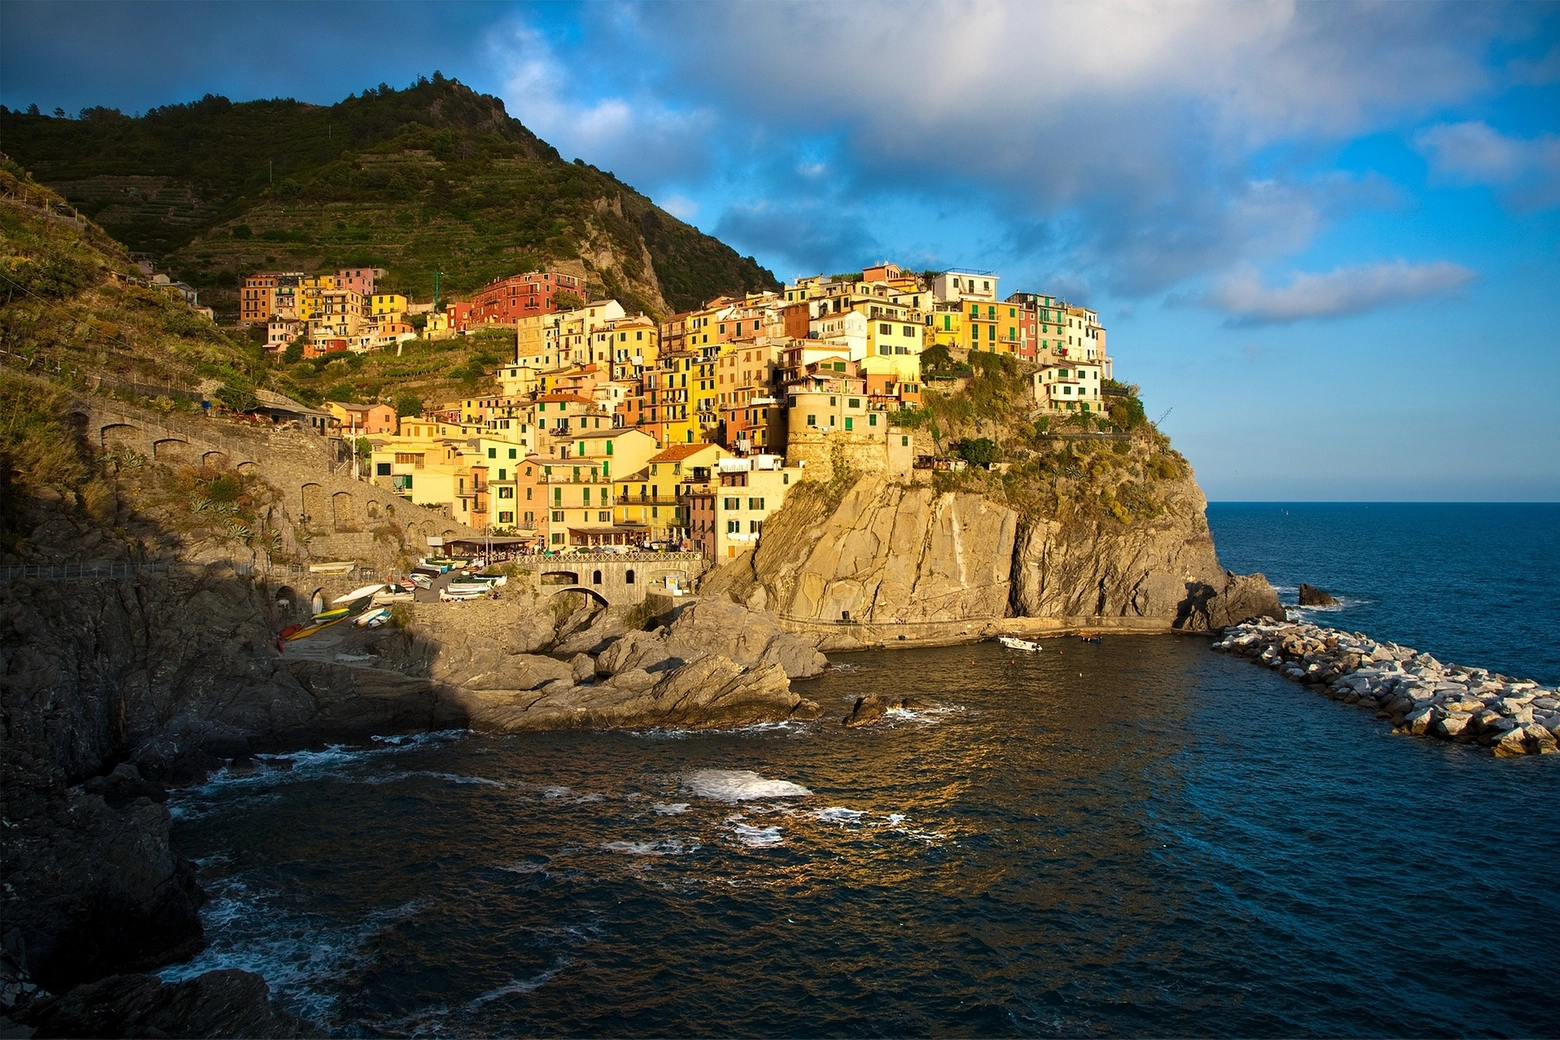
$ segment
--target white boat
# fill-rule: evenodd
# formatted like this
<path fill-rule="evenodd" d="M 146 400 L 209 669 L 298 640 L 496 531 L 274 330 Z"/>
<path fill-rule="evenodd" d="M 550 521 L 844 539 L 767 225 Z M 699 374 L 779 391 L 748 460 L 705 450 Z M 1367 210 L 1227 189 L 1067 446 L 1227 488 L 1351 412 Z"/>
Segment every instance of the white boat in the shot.
<path fill-rule="evenodd" d="M 378 608 L 366 612 L 354 620 L 354 625 L 361 627 L 373 628 L 381 626 L 391 615 L 389 608 Z"/>
<path fill-rule="evenodd" d="M 1000 636 L 997 641 L 1004 647 L 1009 649 L 1030 652 L 1040 652 L 1041 644 L 1037 641 L 1027 640 L 1012 636 Z"/>
<path fill-rule="evenodd" d="M 314 563 L 308 565 L 309 572 L 319 574 L 347 574 L 356 567 L 356 561 L 349 560 L 347 561 L 333 561 Z"/>
<path fill-rule="evenodd" d="M 439 594 L 441 601 L 462 601 L 483 598 L 488 594 L 488 589 L 484 586 L 481 590 L 467 591 L 458 591 L 448 588 L 441 590 Z"/>
<path fill-rule="evenodd" d="M 362 587 L 332 600 L 332 605 L 339 606 L 372 596 L 386 587 L 383 582 L 373 584 Z"/>
<path fill-rule="evenodd" d="M 486 582 L 470 581 L 463 580 L 449 582 L 445 590 L 454 595 L 485 594 L 492 591 L 492 585 Z"/>

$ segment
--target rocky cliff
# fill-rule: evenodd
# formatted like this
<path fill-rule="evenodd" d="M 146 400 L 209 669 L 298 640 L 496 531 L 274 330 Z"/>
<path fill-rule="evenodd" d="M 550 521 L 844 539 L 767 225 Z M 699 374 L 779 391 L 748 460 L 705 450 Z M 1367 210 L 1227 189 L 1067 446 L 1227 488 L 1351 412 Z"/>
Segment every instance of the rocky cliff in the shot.
<path fill-rule="evenodd" d="M 875 477 L 862 477 L 836 498 L 826 484 L 801 485 L 766 525 L 760 548 L 711 575 L 705 589 L 729 592 L 749 606 L 798 622 L 908 623 L 982 621 L 1018 617 L 1063 619 L 1086 625 L 1092 619 L 1126 618 L 1162 621 L 1165 630 L 1207 631 L 1260 615 L 1283 617 L 1276 595 L 1261 576 L 1237 577 L 1220 568 L 1204 513 L 1207 504 L 1190 473 L 1156 482 L 1156 508 L 1141 518 L 1075 510 L 1066 515 L 1028 515 L 998 495 L 890 483 Z"/>

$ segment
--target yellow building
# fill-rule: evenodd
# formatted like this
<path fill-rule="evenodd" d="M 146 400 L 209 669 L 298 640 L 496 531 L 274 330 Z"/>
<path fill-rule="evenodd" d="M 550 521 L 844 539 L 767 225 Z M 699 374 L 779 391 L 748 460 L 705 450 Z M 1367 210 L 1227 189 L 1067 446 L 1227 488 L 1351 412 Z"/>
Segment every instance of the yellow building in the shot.
<path fill-rule="evenodd" d="M 408 307 L 408 301 L 405 296 L 398 294 L 374 294 L 369 298 L 370 310 L 371 315 L 397 315 L 406 314 Z"/>
<path fill-rule="evenodd" d="M 650 541 L 679 540 L 689 535 L 688 495 L 709 489 L 719 460 L 730 456 L 720 445 L 696 443 L 675 445 L 651 456 L 647 466 L 615 479 L 615 521 L 621 526 L 642 528 Z"/>
<path fill-rule="evenodd" d="M 1000 323 L 998 315 L 999 305 L 991 302 L 968 301 L 963 304 L 965 315 L 965 325 L 968 336 L 964 343 L 965 349 L 995 352 L 999 350 L 998 331 Z"/>

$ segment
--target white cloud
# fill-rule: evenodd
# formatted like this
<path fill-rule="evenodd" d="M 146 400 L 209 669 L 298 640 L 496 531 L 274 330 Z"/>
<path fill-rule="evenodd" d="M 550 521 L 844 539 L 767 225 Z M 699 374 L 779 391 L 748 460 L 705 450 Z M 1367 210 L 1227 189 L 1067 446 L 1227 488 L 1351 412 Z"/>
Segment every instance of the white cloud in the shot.
<path fill-rule="evenodd" d="M 1507 197 L 1520 208 L 1540 208 L 1560 204 L 1560 135 L 1543 134 L 1531 139 L 1505 135 L 1483 122 L 1462 122 L 1453 124 L 1441 123 L 1415 134 L 1414 143 L 1430 162 L 1434 173 L 1452 182 L 1491 185 L 1507 189 Z"/>
<path fill-rule="evenodd" d="M 674 194 L 663 197 L 657 200 L 660 207 L 683 221 L 692 221 L 699 212 L 699 204 L 694 200 L 682 195 Z"/>
<path fill-rule="evenodd" d="M 1209 291 L 1196 297 L 1178 298 L 1171 302 L 1199 302 L 1228 313 L 1237 325 L 1273 324 L 1358 314 L 1418 299 L 1452 292 L 1477 277 L 1474 271 L 1450 262 L 1412 264 L 1402 259 L 1354 267 L 1339 267 L 1325 274 L 1297 273 L 1286 287 L 1272 288 L 1263 285 L 1260 275 L 1253 269 L 1245 269 L 1223 279 Z"/>
<path fill-rule="evenodd" d="M 505 81 L 502 93 L 510 113 L 567 157 L 578 157 L 618 174 L 630 184 L 702 173 L 709 161 L 707 141 L 717 117 L 703 106 L 678 108 L 642 92 L 629 96 L 607 96 L 586 100 L 575 96 L 584 85 L 570 63 L 559 59 L 541 32 L 517 21 L 489 39 L 496 63 L 504 70 Z"/>

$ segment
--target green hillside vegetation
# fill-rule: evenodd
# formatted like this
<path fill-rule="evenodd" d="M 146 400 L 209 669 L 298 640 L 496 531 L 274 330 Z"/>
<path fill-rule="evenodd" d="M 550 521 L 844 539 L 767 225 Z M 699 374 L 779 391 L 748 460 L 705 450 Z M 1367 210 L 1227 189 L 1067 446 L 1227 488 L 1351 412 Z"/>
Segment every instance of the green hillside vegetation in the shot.
<path fill-rule="evenodd" d="M 167 291 L 130 282 L 141 275 L 122 246 L 90 222 L 72 219 L 69 205 L 56 194 L 26 178 L 15 164 L 5 160 L 0 167 L 0 295 L 0 359 L 7 369 L 43 375 L 76 388 L 96 381 L 193 390 L 204 379 L 250 386 L 264 380 L 263 351 L 248 341 L 230 336 Z"/>
<path fill-rule="evenodd" d="M 222 312 L 236 310 L 238 280 L 249 271 L 272 268 L 314 272 L 353 265 L 388 268 L 386 288 L 428 299 L 439 270 L 445 294 L 469 292 L 495 278 L 550 264 L 578 264 L 591 287 L 653 314 L 696 306 L 719 294 L 779 287 L 771 272 L 666 213 L 615 177 L 577 160 L 571 164 L 504 111 L 503 102 L 437 75 L 400 91 L 381 85 L 326 108 L 285 99 L 236 103 L 214 96 L 132 117 L 107 108 L 86 109 L 74 120 L 0 109 L 0 130 L 7 151 L 40 181 L 53 187 L 131 249 L 150 253 L 203 293 L 203 301 Z"/>
<path fill-rule="evenodd" d="M 1026 518 L 1116 522 L 1151 521 L 1163 515 L 1167 499 L 1191 473 L 1188 463 L 1146 417 L 1136 387 L 1106 381 L 1106 412 L 1036 415 L 1029 377 L 1034 368 L 1009 355 L 971 351 L 967 362 L 956 364 L 944 353 L 925 352 L 931 359 L 920 407 L 902 415 L 902 424 L 928 432 L 940 453 L 966 460 L 966 469 L 935 474 L 938 489 L 976 491 L 1012 507 Z"/>

